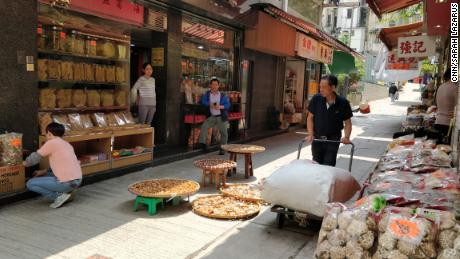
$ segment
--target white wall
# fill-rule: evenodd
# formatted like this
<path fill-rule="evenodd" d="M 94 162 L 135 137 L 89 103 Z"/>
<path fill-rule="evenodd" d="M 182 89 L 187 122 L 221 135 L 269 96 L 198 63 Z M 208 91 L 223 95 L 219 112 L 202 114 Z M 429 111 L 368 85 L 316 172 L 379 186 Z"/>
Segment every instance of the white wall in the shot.
<path fill-rule="evenodd" d="M 360 52 L 364 51 L 365 41 L 366 32 L 366 28 L 362 27 L 360 28 L 356 28 L 352 30 L 354 30 L 354 34 L 351 38 L 351 43 L 350 47 L 354 49 L 358 52 Z"/>

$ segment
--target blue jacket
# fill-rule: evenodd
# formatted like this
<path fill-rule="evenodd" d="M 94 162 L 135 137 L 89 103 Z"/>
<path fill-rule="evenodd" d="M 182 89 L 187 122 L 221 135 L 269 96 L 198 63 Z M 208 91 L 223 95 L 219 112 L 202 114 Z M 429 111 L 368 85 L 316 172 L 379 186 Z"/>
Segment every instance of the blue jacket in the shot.
<path fill-rule="evenodd" d="M 224 105 L 224 109 L 221 109 L 221 115 L 222 121 L 227 121 L 228 115 L 228 111 L 230 108 L 230 101 L 228 97 L 224 93 L 220 92 L 221 95 L 220 100 L 220 105 Z M 206 93 L 202 95 L 201 100 L 201 104 L 207 108 L 207 117 L 211 116 L 210 109 L 210 91 L 207 91 Z"/>

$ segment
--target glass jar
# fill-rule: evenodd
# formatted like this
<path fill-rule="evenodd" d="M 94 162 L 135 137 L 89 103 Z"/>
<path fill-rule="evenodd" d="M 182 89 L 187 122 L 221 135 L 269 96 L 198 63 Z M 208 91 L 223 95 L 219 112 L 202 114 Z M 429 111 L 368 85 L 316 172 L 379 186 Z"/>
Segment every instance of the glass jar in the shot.
<path fill-rule="evenodd" d="M 47 38 L 45 30 L 41 24 L 39 24 L 37 30 L 37 46 L 39 50 L 43 50 L 47 48 Z"/>
<path fill-rule="evenodd" d="M 53 26 L 52 29 L 51 38 L 52 38 L 50 42 L 51 44 L 50 49 L 57 51 L 61 50 L 60 49 L 60 32 L 62 32 L 62 29 L 59 27 Z"/>
<path fill-rule="evenodd" d="M 118 59 L 127 59 L 127 46 L 122 44 L 118 44 L 117 46 L 118 52 Z"/>
<path fill-rule="evenodd" d="M 73 31 L 75 32 L 75 36 L 73 52 L 75 54 L 84 55 L 85 53 L 85 37 L 77 31 Z"/>
<path fill-rule="evenodd" d="M 86 43 L 85 44 L 86 50 L 85 54 L 89 56 L 97 56 L 97 39 L 93 37 L 88 36 L 86 39 Z"/>
<path fill-rule="evenodd" d="M 74 29 L 72 32 L 71 30 L 71 35 L 66 38 L 65 45 L 65 51 L 69 53 L 74 53 L 75 46 L 76 42 L 76 32 Z"/>

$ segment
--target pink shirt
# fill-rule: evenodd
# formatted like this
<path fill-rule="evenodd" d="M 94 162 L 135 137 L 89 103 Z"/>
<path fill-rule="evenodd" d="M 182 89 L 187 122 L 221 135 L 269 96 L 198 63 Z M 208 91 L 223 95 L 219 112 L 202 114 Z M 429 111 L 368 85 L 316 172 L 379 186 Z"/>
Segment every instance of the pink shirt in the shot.
<path fill-rule="evenodd" d="M 82 171 L 78 160 L 75 154 L 73 147 L 69 143 L 62 139 L 58 137 L 47 141 L 37 152 L 43 157 L 48 157 L 51 169 L 60 182 L 66 182 L 82 178 Z"/>

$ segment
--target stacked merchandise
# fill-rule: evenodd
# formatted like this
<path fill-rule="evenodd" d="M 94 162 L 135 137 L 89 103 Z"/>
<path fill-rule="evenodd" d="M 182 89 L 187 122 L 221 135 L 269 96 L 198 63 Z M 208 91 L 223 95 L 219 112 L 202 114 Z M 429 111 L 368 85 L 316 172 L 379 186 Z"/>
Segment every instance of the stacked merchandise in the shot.
<path fill-rule="evenodd" d="M 40 89 L 39 101 L 41 109 L 54 109 L 77 108 L 92 107 L 96 108 L 101 107 L 127 107 L 127 98 L 128 94 L 126 89 L 110 90 L 103 90 L 61 89 L 46 88 L 41 90 Z"/>
<path fill-rule="evenodd" d="M 432 140 L 416 139 L 412 136 L 406 136 L 395 140 L 388 147 L 388 151 L 380 160 L 375 170 L 367 179 L 361 192 L 364 197 L 353 204 L 328 204 L 319 237 L 316 253 L 316 258 L 380 258 L 385 259 L 401 258 L 405 259 L 414 258 L 460 258 L 460 225 L 454 221 L 460 222 L 460 213 L 458 205 L 460 201 L 460 187 L 458 174 L 456 169 L 451 167 L 452 160 L 450 155 L 451 147 L 443 145 L 436 145 Z"/>
<path fill-rule="evenodd" d="M 422 105 L 415 105 L 408 108 L 407 114 L 406 121 L 403 122 L 402 129 L 405 132 L 412 131 L 416 131 L 420 129 L 429 129 L 433 127 L 435 122 L 436 116 L 436 110 Z"/>
<path fill-rule="evenodd" d="M 78 113 L 66 114 L 61 114 L 41 113 L 39 115 L 40 130 L 41 134 L 45 134 L 46 127 L 49 123 L 54 122 L 64 125 L 66 131 L 66 135 L 79 135 L 87 133 L 105 131 L 115 129 L 122 129 L 126 127 L 130 128 L 143 126 L 145 125 L 136 125 L 133 117 L 129 111 L 123 111 L 125 112 L 102 113 L 98 113 L 82 114 Z"/>

